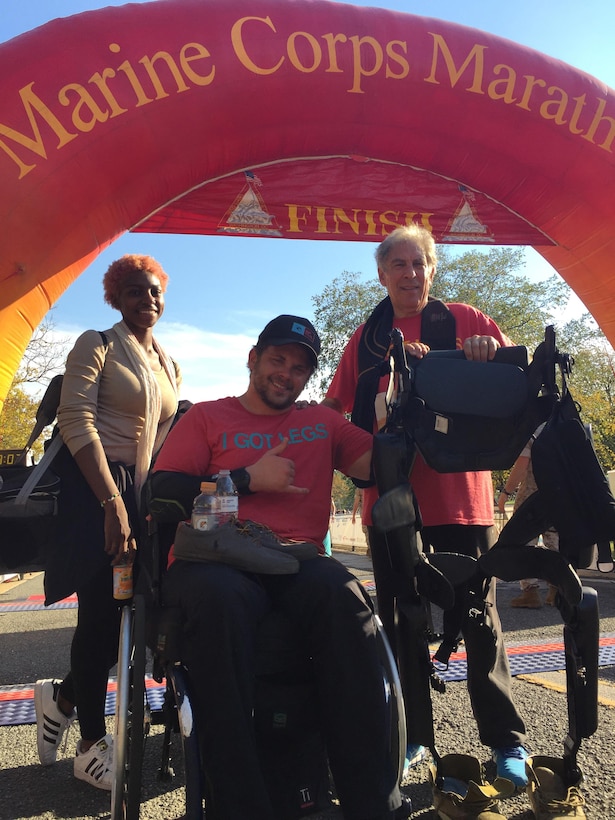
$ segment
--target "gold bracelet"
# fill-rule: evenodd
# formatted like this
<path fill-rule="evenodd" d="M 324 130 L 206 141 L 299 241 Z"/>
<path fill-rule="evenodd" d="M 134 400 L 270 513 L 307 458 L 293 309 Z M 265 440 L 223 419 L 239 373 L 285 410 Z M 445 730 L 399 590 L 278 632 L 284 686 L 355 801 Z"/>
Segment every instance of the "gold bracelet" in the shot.
<path fill-rule="evenodd" d="M 116 492 L 116 493 L 112 495 L 108 498 L 104 500 L 100 501 L 100 505 L 103 509 L 104 508 L 106 504 L 110 502 L 119 497 L 120 497 L 121 493 L 120 492 Z"/>

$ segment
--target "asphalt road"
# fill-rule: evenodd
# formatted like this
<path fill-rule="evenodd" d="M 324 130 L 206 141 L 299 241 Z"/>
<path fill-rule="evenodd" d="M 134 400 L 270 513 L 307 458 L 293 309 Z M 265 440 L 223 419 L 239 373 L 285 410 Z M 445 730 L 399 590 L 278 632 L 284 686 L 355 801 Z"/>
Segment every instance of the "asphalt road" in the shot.
<path fill-rule="evenodd" d="M 72 759 L 79 732 L 71 728 L 66 751 L 61 750 L 56 765 L 45 769 L 38 764 L 35 725 L 0 727 L 0 820 L 67 820 L 109 817 L 109 794 L 77 781 L 72 775 Z M 68 668 L 70 642 L 76 619 L 76 609 L 8 613 L 0 611 L 0 686 L 31 684 L 39 677 L 62 676 Z M 614 715 L 615 701 L 615 666 L 600 669 L 599 729 L 582 743 L 578 761 L 585 775 L 586 815 L 588 820 L 615 819 Z M 513 695 L 527 723 L 529 745 L 534 753 L 561 756 L 568 728 L 564 673 L 540 675 L 520 676 L 513 679 Z M 488 761 L 490 751 L 479 743 L 464 682 L 447 683 L 447 692 L 433 697 L 437 746 L 441 754 L 457 751 L 475 755 L 482 761 Z M 176 778 L 169 783 L 156 780 L 161 743 L 160 728 L 154 727 L 146 747 L 141 818 L 145 820 L 178 820 L 183 817 L 181 757 L 177 748 L 175 756 Z M 540 610 L 511 609 L 508 602 L 519 592 L 516 584 L 498 583 L 498 604 L 508 645 L 563 640 L 560 612 L 547 606 Z M 601 619 L 601 634 L 615 634 L 615 575 L 584 574 L 584 583 L 598 590 Z M 426 762 L 414 769 L 402 787 L 413 799 L 415 819 L 433 817 Z M 22 600 L 41 592 L 41 575 L 16 585 L 0 584 L 0 602 Z M 503 801 L 500 811 L 511 820 L 530 820 L 533 816 L 525 794 Z M 335 554 L 364 580 L 371 578 L 369 559 L 355 553 Z M 340 820 L 340 810 L 334 809 L 314 816 L 314 820 Z"/>

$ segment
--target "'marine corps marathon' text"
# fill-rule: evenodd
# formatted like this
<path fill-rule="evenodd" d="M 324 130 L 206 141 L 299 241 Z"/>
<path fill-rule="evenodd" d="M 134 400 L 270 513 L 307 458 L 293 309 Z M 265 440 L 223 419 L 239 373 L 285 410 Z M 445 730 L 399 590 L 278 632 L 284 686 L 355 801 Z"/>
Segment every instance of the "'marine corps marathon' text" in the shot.
<path fill-rule="evenodd" d="M 382 42 L 375 37 L 345 33 L 297 31 L 282 36 L 271 18 L 250 16 L 238 19 L 231 27 L 226 41 L 241 69 L 261 78 L 265 94 L 267 79 L 283 69 L 303 75 L 343 75 L 346 94 L 364 94 L 374 90 L 374 82 L 420 82 L 451 87 L 462 93 L 484 96 L 495 105 L 513 106 L 541 118 L 600 149 L 612 153 L 615 136 L 615 118 L 605 113 L 614 107 L 610 97 L 580 92 L 575 95 L 549 81 L 497 60 L 498 52 L 477 42 L 465 50 L 436 32 L 429 32 L 428 65 L 416 65 L 417 44 L 401 38 Z M 11 160 L 20 179 L 28 175 L 41 162 L 79 137 L 146 105 L 164 104 L 164 99 L 233 78 L 221 78 L 212 48 L 193 40 L 171 51 L 161 50 L 130 59 L 123 57 L 120 43 L 109 43 L 108 50 L 117 59 L 84 78 L 76 77 L 53 93 L 39 94 L 36 78 L 14 91 L 20 102 L 19 122 L 0 121 L 0 161 Z M 267 58 L 263 57 L 262 38 L 267 34 Z M 217 49 L 225 43 L 217 38 Z M 297 212 L 297 227 L 302 216 Z"/>

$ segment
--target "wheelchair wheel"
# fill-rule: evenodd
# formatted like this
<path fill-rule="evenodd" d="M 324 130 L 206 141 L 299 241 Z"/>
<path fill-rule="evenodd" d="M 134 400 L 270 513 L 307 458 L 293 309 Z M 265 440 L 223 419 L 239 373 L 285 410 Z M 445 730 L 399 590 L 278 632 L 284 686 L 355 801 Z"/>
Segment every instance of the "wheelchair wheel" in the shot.
<path fill-rule="evenodd" d="M 173 692 L 176 708 L 184 762 L 185 782 L 185 820 L 203 820 L 204 816 L 203 802 L 205 794 L 197 732 L 188 690 L 187 679 L 184 669 L 181 665 L 168 666 L 166 671 L 167 681 L 171 687 Z"/>
<path fill-rule="evenodd" d="M 136 595 L 131 604 L 123 606 L 122 611 L 117 670 L 117 682 L 114 747 L 114 775 L 111 798 L 111 820 L 138 820 L 139 816 L 144 735 L 145 705 L 145 602 L 142 596 Z"/>
<path fill-rule="evenodd" d="M 388 709 L 387 717 L 390 742 L 390 751 L 393 770 L 397 772 L 399 782 L 401 782 L 406 751 L 406 724 L 405 711 L 400 680 L 396 662 L 379 616 L 374 615 L 377 625 L 377 646 L 383 673 L 383 682 Z"/>

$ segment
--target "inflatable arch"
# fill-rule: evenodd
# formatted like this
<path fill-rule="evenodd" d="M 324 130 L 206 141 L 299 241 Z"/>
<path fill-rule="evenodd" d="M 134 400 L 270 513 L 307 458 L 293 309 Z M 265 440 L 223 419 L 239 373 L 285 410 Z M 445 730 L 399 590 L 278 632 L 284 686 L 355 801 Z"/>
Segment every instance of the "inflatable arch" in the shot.
<path fill-rule="evenodd" d="M 615 291 L 611 274 L 615 252 L 615 101 L 613 91 L 597 80 L 562 63 L 489 34 L 433 19 L 321 0 L 161 0 L 88 12 L 52 22 L 0 45 L 0 399 L 4 398 L 32 331 L 50 307 L 102 249 L 127 230 L 379 241 L 394 226 L 415 219 L 431 228 L 438 242 L 532 245 L 554 266 L 587 306 L 611 342 L 615 342 Z"/>

